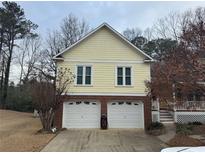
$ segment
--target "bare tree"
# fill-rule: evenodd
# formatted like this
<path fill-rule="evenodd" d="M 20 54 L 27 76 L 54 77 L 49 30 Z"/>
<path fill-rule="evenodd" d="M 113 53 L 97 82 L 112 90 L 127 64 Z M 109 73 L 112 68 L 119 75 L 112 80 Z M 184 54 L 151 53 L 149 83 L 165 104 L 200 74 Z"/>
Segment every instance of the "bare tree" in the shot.
<path fill-rule="evenodd" d="M 22 42 L 20 45 L 20 46 L 17 57 L 17 61 L 20 66 L 20 75 L 19 82 L 21 85 L 22 81 L 26 82 L 28 81 L 30 76 L 35 73 L 35 66 L 37 63 L 40 57 L 41 45 L 41 41 L 40 37 L 26 37 Z"/>
<path fill-rule="evenodd" d="M 162 18 L 158 19 L 155 23 L 153 27 L 155 31 L 157 37 L 163 38 L 166 39 L 170 38 L 178 41 L 179 38 L 181 34 L 182 28 L 182 24 L 183 23 L 179 22 L 183 20 L 183 16 L 177 12 L 170 12 L 168 15 Z"/>
<path fill-rule="evenodd" d="M 45 66 L 44 70 L 45 68 L 49 74 L 50 74 L 55 78 L 57 71 L 56 64 L 53 60 L 53 57 L 65 49 L 65 41 L 62 36 L 60 32 L 56 30 L 52 32 L 49 32 L 49 34 L 47 40 L 47 44 L 48 48 L 45 50 L 43 52 L 44 57 L 48 57 L 46 59 L 42 59 L 44 62 L 44 66 Z"/>
<path fill-rule="evenodd" d="M 69 85 L 73 82 L 74 78 L 74 76 L 70 70 L 71 69 L 65 68 L 61 68 L 58 70 L 56 86 L 53 83 L 51 79 L 39 74 L 39 75 L 33 83 L 32 86 L 31 90 L 31 94 L 33 101 L 35 109 L 37 109 L 40 117 L 41 122 L 43 127 L 43 131 L 47 131 L 50 132 L 52 128 L 53 121 L 55 113 L 59 106 L 62 102 L 62 94 L 67 93 Z"/>
<path fill-rule="evenodd" d="M 57 69 L 55 61 L 54 62 L 53 57 L 63 50 L 71 45 L 83 37 L 88 32 L 89 28 L 88 24 L 83 20 L 78 19 L 78 18 L 71 14 L 67 16 L 69 17 L 64 18 L 60 27 L 60 30 L 56 30 L 49 32 L 47 40 L 47 49 L 42 51 L 39 65 L 36 69 L 51 79 L 54 80 L 54 84 L 56 81 Z"/>
<path fill-rule="evenodd" d="M 146 28 L 143 33 L 143 36 L 148 40 L 146 41 L 151 41 L 153 38 L 153 28 Z"/>
<path fill-rule="evenodd" d="M 182 29 L 181 34 L 179 38 L 179 42 L 176 48 L 173 48 L 168 52 L 164 55 L 162 61 L 159 61 L 153 65 L 152 72 L 152 80 L 149 85 L 151 93 L 164 101 L 171 102 L 175 101 L 174 93 L 178 92 L 183 96 L 187 97 L 188 94 L 195 92 L 200 91 L 200 93 L 205 94 L 205 86 L 199 82 L 205 82 L 205 66 L 201 59 L 205 57 L 205 9 L 203 8 L 199 8 L 185 16 L 183 23 L 184 27 Z"/>
<path fill-rule="evenodd" d="M 54 115 L 59 106 L 62 101 L 62 94 L 68 92 L 68 86 L 74 81 L 74 76 L 70 69 L 66 68 L 61 68 L 58 70 L 55 62 L 53 59 L 53 57 L 66 48 L 73 44 L 80 39 L 87 33 L 89 29 L 88 24 L 84 20 L 80 20 L 76 17 L 71 14 L 68 17 L 64 18 L 59 31 L 57 30 L 49 33 L 47 40 L 47 49 L 42 51 L 40 56 L 38 65 L 35 68 L 38 73 L 38 79 L 35 83 L 32 88 L 32 95 L 34 102 L 34 107 L 38 110 L 43 127 L 43 130 L 50 131 L 52 124 Z"/>
<path fill-rule="evenodd" d="M 132 29 L 128 28 L 124 31 L 123 30 L 123 35 L 130 41 L 134 40 L 137 36 L 138 37 L 142 36 L 142 30 L 141 30 L 138 28 L 130 28 Z"/>
<path fill-rule="evenodd" d="M 164 19 L 158 19 L 156 23 L 155 23 L 153 27 L 155 31 L 155 34 L 157 37 L 166 39 L 169 38 L 168 31 L 167 30 L 168 28 L 166 23 Z"/>
<path fill-rule="evenodd" d="M 61 27 L 61 31 L 62 39 L 64 46 L 64 48 L 66 48 L 74 43 L 80 39 L 88 32 L 89 28 L 88 24 L 83 20 L 79 20 L 78 18 L 71 14 L 68 15 L 68 16 L 64 18 L 62 23 L 60 27 Z"/>

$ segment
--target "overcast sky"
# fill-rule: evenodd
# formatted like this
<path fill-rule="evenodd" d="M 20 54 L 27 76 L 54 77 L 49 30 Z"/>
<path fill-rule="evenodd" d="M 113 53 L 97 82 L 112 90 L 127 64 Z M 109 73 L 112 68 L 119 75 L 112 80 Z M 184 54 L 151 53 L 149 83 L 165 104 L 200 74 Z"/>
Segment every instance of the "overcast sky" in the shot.
<path fill-rule="evenodd" d="M 47 2 L 17 2 L 25 11 L 26 17 L 35 23 L 39 25 L 38 31 L 44 39 L 47 35 L 48 30 L 52 30 L 58 28 L 63 18 L 67 16 L 70 12 L 71 13 L 78 17 L 86 20 L 89 24 L 90 28 L 94 28 L 103 23 L 103 22 L 107 22 L 109 24 L 114 28 L 120 32 L 121 32 L 127 28 L 137 27 L 143 30 L 144 29 L 152 26 L 155 20 L 166 15 L 172 11 L 180 11 L 182 12 L 186 10 L 191 8 L 195 8 L 199 6 L 205 7 L 205 1 L 191 2 L 130 2 L 68 2 Z M 18 66 L 13 66 L 11 72 L 12 70 L 11 76 L 11 80 L 16 81 L 18 80 Z"/>
<path fill-rule="evenodd" d="M 39 33 L 45 36 L 49 28 L 50 30 L 58 28 L 63 18 L 67 16 L 69 13 L 73 13 L 76 17 L 83 18 L 90 24 L 90 27 L 94 28 L 104 22 L 106 22 L 112 26 L 117 30 L 121 32 L 128 27 L 138 27 L 144 30 L 146 27 L 150 27 L 157 18 L 162 17 L 169 13 L 171 11 L 183 11 L 190 8 L 194 8 L 198 6 L 205 6 L 205 1 L 194 2 L 132 2 L 71 2 L 46 2 L 18 2 L 24 9 L 27 17 L 35 23 L 39 25 Z"/>

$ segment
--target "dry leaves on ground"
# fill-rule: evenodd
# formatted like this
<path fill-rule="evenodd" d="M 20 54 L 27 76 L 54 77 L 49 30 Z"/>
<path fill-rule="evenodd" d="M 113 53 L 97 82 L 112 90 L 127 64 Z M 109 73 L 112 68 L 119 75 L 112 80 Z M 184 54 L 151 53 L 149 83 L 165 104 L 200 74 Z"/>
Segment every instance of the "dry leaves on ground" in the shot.
<path fill-rule="evenodd" d="M 44 146 L 48 144 L 48 142 L 56 135 L 54 134 L 43 134 L 35 133 L 42 127 L 39 118 L 34 118 L 31 113 L 27 113 L 11 111 L 7 110 L 0 110 L 0 123 L 1 121 L 0 130 L 0 151 L 3 152 L 8 152 L 6 151 L 12 152 L 29 151 L 27 152 L 34 151 L 40 151 Z"/>
<path fill-rule="evenodd" d="M 171 139 L 168 143 L 168 145 L 173 146 L 204 146 L 205 144 L 199 140 L 197 139 L 192 138 L 188 136 L 182 135 L 175 135 L 175 137 Z"/>

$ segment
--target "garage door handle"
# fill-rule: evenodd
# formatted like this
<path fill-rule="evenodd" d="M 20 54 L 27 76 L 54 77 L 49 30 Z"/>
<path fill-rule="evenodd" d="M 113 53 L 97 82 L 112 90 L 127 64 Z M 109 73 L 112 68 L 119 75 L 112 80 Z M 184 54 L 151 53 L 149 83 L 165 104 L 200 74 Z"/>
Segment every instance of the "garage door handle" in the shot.
<path fill-rule="evenodd" d="M 128 117 L 124 116 L 124 120 L 125 119 Z"/>
<path fill-rule="evenodd" d="M 80 117 L 83 118 L 83 116 Z"/>

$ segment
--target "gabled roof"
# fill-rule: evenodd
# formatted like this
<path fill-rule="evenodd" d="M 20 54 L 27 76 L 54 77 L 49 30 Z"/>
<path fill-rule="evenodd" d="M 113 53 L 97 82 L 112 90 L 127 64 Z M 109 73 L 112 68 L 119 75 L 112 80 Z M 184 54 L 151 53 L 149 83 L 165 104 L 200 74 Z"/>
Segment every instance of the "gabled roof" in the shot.
<path fill-rule="evenodd" d="M 102 24 L 87 34 L 82 38 L 72 45 L 65 49 L 64 50 L 53 57 L 54 60 L 63 59 L 61 56 L 63 53 L 68 51 L 73 48 L 73 47 L 77 45 L 87 38 L 91 36 L 93 34 L 99 30 L 104 27 L 106 27 L 110 30 L 120 38 L 132 47 L 142 54 L 149 59 L 145 59 L 146 62 L 153 62 L 154 60 L 154 59 L 138 48 L 134 45 L 121 34 L 118 32 L 108 24 L 106 23 L 104 23 Z"/>

